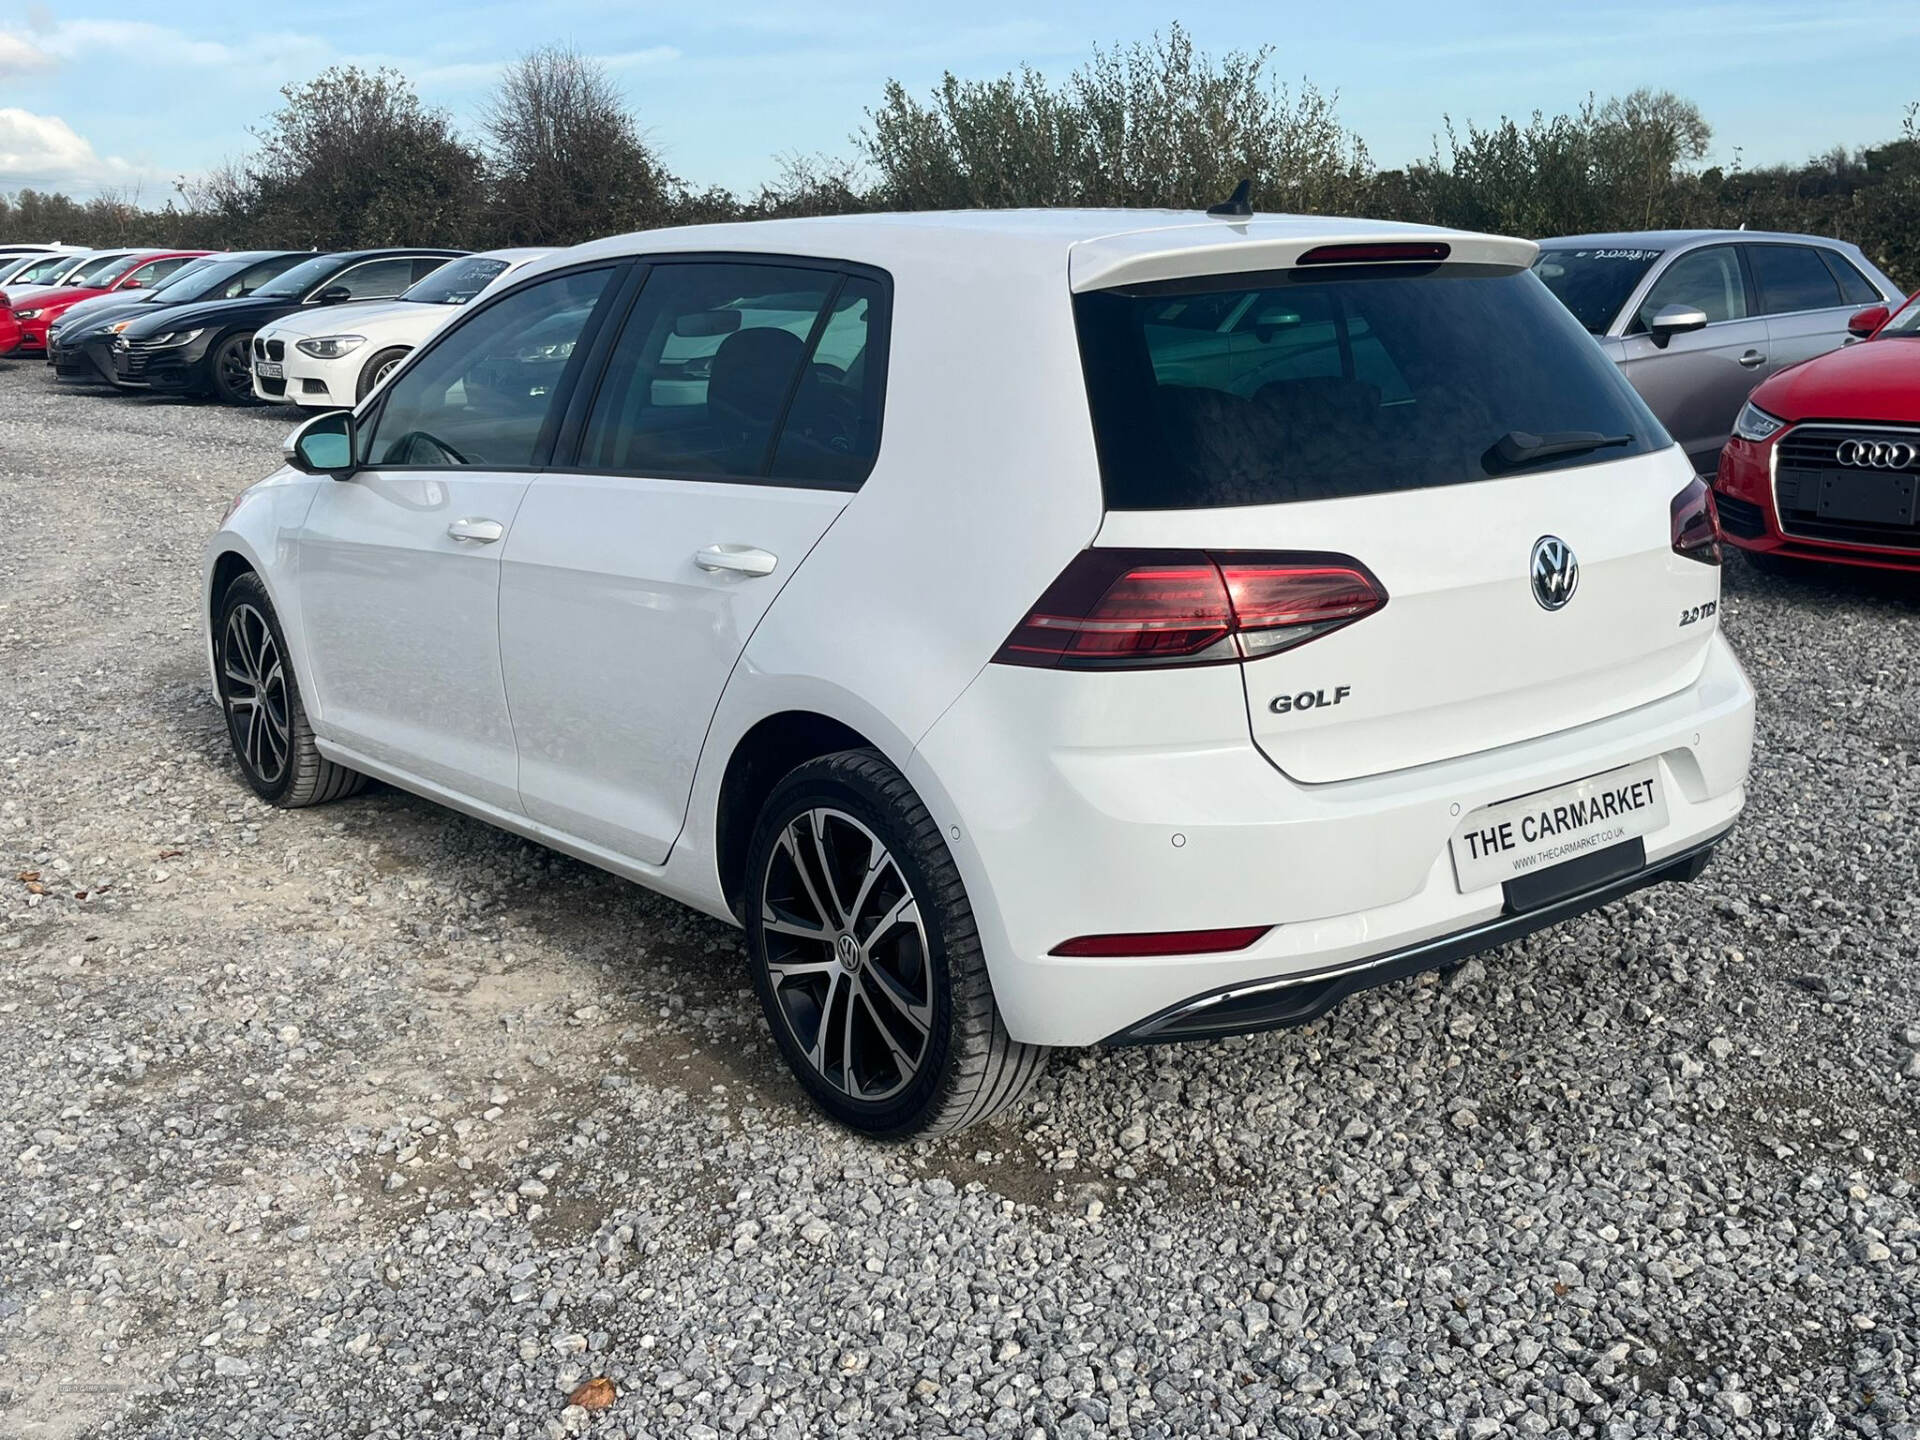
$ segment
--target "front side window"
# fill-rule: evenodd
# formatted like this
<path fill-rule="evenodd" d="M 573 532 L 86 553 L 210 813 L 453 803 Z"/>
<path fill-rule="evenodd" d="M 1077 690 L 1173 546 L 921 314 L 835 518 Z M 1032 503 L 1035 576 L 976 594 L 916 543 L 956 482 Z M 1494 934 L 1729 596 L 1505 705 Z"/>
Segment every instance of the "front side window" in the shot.
<path fill-rule="evenodd" d="M 1752 267 L 1762 314 L 1781 314 L 1835 307 L 1842 303 L 1838 286 L 1831 272 L 1814 249 L 1806 246 L 1766 244 L 1747 246 L 1748 263 Z"/>
<path fill-rule="evenodd" d="M 601 269 L 557 276 L 530 286 L 480 311 L 430 350 L 390 385 L 366 448 L 368 465 L 522 468 L 535 464 L 547 425 L 558 418 L 552 406 L 575 359 L 584 330 L 613 272 Z"/>
<path fill-rule="evenodd" d="M 194 257 L 170 257 L 165 259 L 150 261 L 134 270 L 123 283 L 122 288 L 155 288 L 195 261 Z"/>
<path fill-rule="evenodd" d="M 1543 249 L 1532 265 L 1533 271 L 1590 333 L 1603 336 L 1645 274 L 1663 252 L 1653 249 L 1629 246 L 1574 249 Z"/>
<path fill-rule="evenodd" d="M 414 279 L 413 262 L 408 259 L 385 259 L 372 261 L 351 267 L 323 287 L 321 293 L 341 288 L 349 292 L 346 298 L 355 300 L 397 297 L 411 285 Z"/>
<path fill-rule="evenodd" d="M 1745 282 L 1737 254 L 1733 246 L 1714 246 L 1681 255 L 1657 279 L 1638 308 L 1634 329 L 1644 333 L 1661 310 L 1676 305 L 1703 311 L 1709 323 L 1748 318 Z"/>
<path fill-rule="evenodd" d="M 823 349 L 816 365 L 810 357 L 817 322 L 844 282 L 836 271 L 765 264 L 718 262 L 656 264 L 618 338 L 583 438 L 581 466 L 644 475 L 756 478 L 766 476 L 776 434 L 791 405 L 797 409 L 803 372 L 814 385 L 805 406 L 825 445 L 833 404 L 826 393 L 845 394 L 859 381 L 847 379 L 859 358 L 858 319 L 834 309 L 841 326 L 831 356 Z"/>
<path fill-rule="evenodd" d="M 1413 270 L 1372 267 L 1267 272 L 1082 293 L 1073 304 L 1106 502 L 1113 509 L 1199 508 L 1328 499 L 1449 485 L 1641 454 L 1672 442 L 1575 317 L 1530 272 L 1450 264 Z"/>

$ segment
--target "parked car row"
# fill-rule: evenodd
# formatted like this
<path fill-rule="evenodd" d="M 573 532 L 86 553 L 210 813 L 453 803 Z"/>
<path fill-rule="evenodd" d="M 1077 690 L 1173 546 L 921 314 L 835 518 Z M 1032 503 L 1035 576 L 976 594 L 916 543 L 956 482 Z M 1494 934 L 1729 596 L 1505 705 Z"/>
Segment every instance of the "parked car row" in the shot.
<path fill-rule="evenodd" d="M 0 355 L 45 356 L 59 378 L 109 383 L 117 388 L 183 394 L 243 404 L 255 399 L 255 337 L 263 327 L 289 316 L 399 297 L 465 251 L 433 248 L 392 248 L 327 254 L 291 251 L 213 254 L 190 251 L 130 250 L 21 257 L 7 266 L 0 306 Z"/>

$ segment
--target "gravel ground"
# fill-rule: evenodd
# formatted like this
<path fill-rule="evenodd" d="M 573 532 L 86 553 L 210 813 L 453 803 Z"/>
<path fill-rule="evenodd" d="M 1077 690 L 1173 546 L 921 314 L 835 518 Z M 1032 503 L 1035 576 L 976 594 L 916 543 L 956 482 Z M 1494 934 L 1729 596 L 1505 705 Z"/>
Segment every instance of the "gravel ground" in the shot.
<path fill-rule="evenodd" d="M 1728 568 L 1724 619 L 1764 694 L 1749 815 L 1701 883 L 1643 894 L 1459 969 L 1363 996 L 1308 1029 L 1201 1047 L 1059 1054 L 1023 1113 L 942 1144 L 878 1148 L 817 1121 L 772 1058 L 733 931 L 591 869 L 389 789 L 292 815 L 257 804 L 235 775 L 199 655 L 199 548 L 233 494 L 271 467 L 288 416 L 73 392 L 17 361 L 0 387 L 0 1431 L 11 1436 L 1339 1436 L 1920 1435 L 1920 917 L 1915 914 L 1919 600 L 1913 588 Z"/>

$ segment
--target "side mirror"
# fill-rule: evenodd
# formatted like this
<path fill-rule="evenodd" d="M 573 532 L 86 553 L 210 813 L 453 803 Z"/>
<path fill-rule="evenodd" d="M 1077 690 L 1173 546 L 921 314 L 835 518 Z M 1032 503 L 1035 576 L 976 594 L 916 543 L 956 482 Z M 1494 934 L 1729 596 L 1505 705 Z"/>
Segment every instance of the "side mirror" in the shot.
<path fill-rule="evenodd" d="M 1889 308 L 1882 304 L 1869 307 L 1858 312 L 1849 318 L 1847 328 L 1849 335 L 1862 339 L 1869 338 L 1889 320 L 1890 314 Z"/>
<path fill-rule="evenodd" d="M 120 288 L 123 290 L 136 290 L 144 288 L 144 282 L 136 279 L 125 282 Z"/>
<path fill-rule="evenodd" d="M 328 475 L 337 480 L 346 480 L 355 469 L 356 433 L 352 412 L 338 411 L 319 415 L 290 433 L 283 444 L 283 456 L 290 466 L 307 474 Z"/>
<path fill-rule="evenodd" d="M 323 290 L 317 297 L 317 302 L 323 305 L 330 305 L 340 303 L 352 299 L 352 291 L 345 285 L 335 285 Z"/>
<path fill-rule="evenodd" d="M 1675 335 L 1697 331 L 1708 325 L 1708 318 L 1703 310 L 1693 306 L 1681 304 L 1671 304 L 1661 308 L 1653 317 L 1648 328 L 1655 345 L 1663 349 Z"/>

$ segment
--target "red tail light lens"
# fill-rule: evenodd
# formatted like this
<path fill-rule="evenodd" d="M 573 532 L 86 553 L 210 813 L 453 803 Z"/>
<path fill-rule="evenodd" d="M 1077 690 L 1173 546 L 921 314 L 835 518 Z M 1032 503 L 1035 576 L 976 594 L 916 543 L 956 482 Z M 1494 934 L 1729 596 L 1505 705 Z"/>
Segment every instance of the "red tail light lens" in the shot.
<path fill-rule="evenodd" d="M 1292 648 L 1379 610 L 1389 598 L 1377 580 L 1356 560 L 1332 555 L 1092 549 L 1078 555 L 1008 638 L 994 658 L 999 663 L 1051 668 L 1112 669 L 1234 662 Z"/>
<path fill-rule="evenodd" d="M 1073 938 L 1054 947 L 1049 953 L 1056 956 L 1096 958 L 1154 957 L 1234 952 L 1248 948 L 1268 933 L 1273 926 L 1260 926 L 1173 932 L 1154 932 L 1090 935 Z"/>
<path fill-rule="evenodd" d="M 1717 508 L 1711 488 L 1702 480 L 1697 478 L 1674 497 L 1670 507 L 1672 547 L 1675 553 L 1689 559 L 1715 566 L 1722 564 L 1723 554 Z"/>

